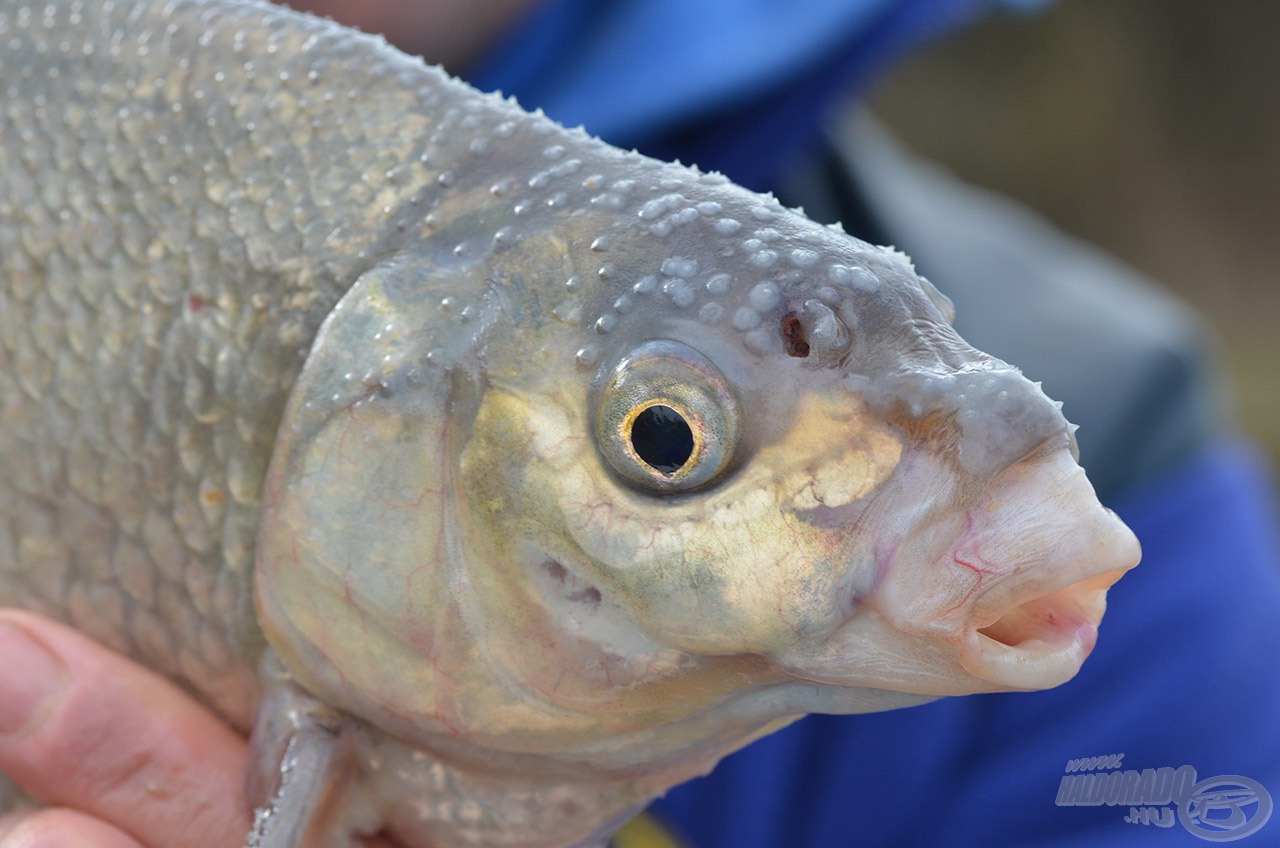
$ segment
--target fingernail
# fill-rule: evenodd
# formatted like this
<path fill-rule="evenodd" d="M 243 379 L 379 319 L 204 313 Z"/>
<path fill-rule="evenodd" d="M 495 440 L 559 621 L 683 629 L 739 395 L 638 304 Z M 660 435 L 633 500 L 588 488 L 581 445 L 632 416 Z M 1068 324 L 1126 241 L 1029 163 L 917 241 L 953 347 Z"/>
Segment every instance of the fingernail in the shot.
<path fill-rule="evenodd" d="M 44 716 L 45 708 L 64 687 L 68 678 L 64 664 L 47 647 L 21 626 L 11 622 L 0 620 L 0 734 L 14 734 L 36 723 Z"/>

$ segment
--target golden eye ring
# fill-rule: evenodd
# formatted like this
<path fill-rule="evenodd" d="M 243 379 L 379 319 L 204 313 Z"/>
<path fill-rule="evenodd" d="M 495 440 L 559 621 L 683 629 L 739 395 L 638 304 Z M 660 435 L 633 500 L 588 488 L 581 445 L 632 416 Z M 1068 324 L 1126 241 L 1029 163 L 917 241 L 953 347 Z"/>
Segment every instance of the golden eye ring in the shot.
<path fill-rule="evenodd" d="M 701 456 L 705 428 L 700 420 L 681 405 L 678 401 L 667 398 L 656 398 L 631 408 L 620 423 L 621 431 L 618 436 L 635 461 L 647 465 L 656 471 L 670 476 L 679 473 L 681 469 Z"/>
<path fill-rule="evenodd" d="M 704 356 L 687 346 L 671 340 L 647 341 L 621 358 L 611 371 L 599 399 L 596 433 L 598 447 L 609 465 L 624 478 L 657 491 L 686 491 L 710 483 L 728 466 L 736 450 L 738 430 L 738 407 L 722 375 Z"/>

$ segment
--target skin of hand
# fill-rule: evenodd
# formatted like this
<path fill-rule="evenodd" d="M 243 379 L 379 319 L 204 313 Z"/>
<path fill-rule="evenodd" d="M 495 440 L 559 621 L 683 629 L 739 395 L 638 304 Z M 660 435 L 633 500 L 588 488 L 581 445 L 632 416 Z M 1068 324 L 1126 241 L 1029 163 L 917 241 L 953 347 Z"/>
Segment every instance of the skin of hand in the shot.
<path fill-rule="evenodd" d="M 243 739 L 171 683 L 60 624 L 25 612 L 0 612 L 0 749 L 0 770 L 49 808 L 0 819 L 0 846 L 69 845 L 104 846 L 241 846 L 252 821 L 242 790 L 247 748 Z"/>
<path fill-rule="evenodd" d="M 0 817 L 0 848 L 71 845 L 89 848 L 232 848 L 243 845 L 251 825 L 251 811 L 243 793 L 247 746 L 243 738 L 169 681 L 107 649 L 66 626 L 26 612 L 0 610 L 0 770 L 47 808 Z"/>

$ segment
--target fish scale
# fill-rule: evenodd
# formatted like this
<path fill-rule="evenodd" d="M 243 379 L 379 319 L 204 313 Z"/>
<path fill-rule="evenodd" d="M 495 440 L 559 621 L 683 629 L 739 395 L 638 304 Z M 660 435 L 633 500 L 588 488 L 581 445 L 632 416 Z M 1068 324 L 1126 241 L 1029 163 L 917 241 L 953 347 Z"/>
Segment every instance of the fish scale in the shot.
<path fill-rule="evenodd" d="M 1058 408 L 1015 368 L 971 348 L 950 328 L 951 304 L 895 250 L 867 245 L 713 175 L 624 152 L 472 89 L 370 37 L 256 0 L 0 1 L 0 582 L 0 601 L 54 616 L 172 678 L 253 738 L 249 786 L 262 811 L 251 845 L 350 844 L 351 834 L 384 830 L 406 846 L 596 846 L 649 799 L 807 711 L 861 713 L 978 691 L 1045 688 L 1069 680 L 1091 649 L 1109 585 L 1138 560 L 1136 541 L 1097 501 L 1074 458 L 1072 431 Z M 656 453 L 653 420 L 680 446 Z"/>
<path fill-rule="evenodd" d="M 444 162 L 452 153 L 422 115 L 440 113 L 439 102 L 475 96 L 430 70 L 397 84 L 409 59 L 328 25 L 251 6 L 109 3 L 4 4 L 0 9 L 0 71 L 5 79 L 0 167 L 9 186 L 0 202 L 0 244 L 6 284 L 0 292 L 0 393 L 6 425 L 0 432 L 0 456 L 6 457 L 0 497 L 6 508 L 0 600 L 52 614 L 182 682 L 247 729 L 258 692 L 253 661 L 261 643 L 250 605 L 249 577 L 263 479 L 288 391 L 321 321 L 394 225 L 392 214 L 442 171 L 421 161 L 428 150 Z M 300 116 L 281 140 L 273 127 L 291 114 Z M 359 96 L 369 85 L 381 88 L 376 101 Z"/>

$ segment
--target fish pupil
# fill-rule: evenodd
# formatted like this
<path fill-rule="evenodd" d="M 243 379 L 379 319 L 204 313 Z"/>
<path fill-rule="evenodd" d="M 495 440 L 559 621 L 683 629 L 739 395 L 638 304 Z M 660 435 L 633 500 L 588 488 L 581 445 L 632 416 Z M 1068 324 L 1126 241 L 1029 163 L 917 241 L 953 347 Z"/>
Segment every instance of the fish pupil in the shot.
<path fill-rule="evenodd" d="M 660 472 L 672 473 L 682 468 L 692 455 L 694 447 L 693 433 L 687 422 L 676 410 L 664 405 L 655 405 L 646 408 L 636 416 L 631 429 L 631 441 L 636 454 L 648 465 Z"/>

